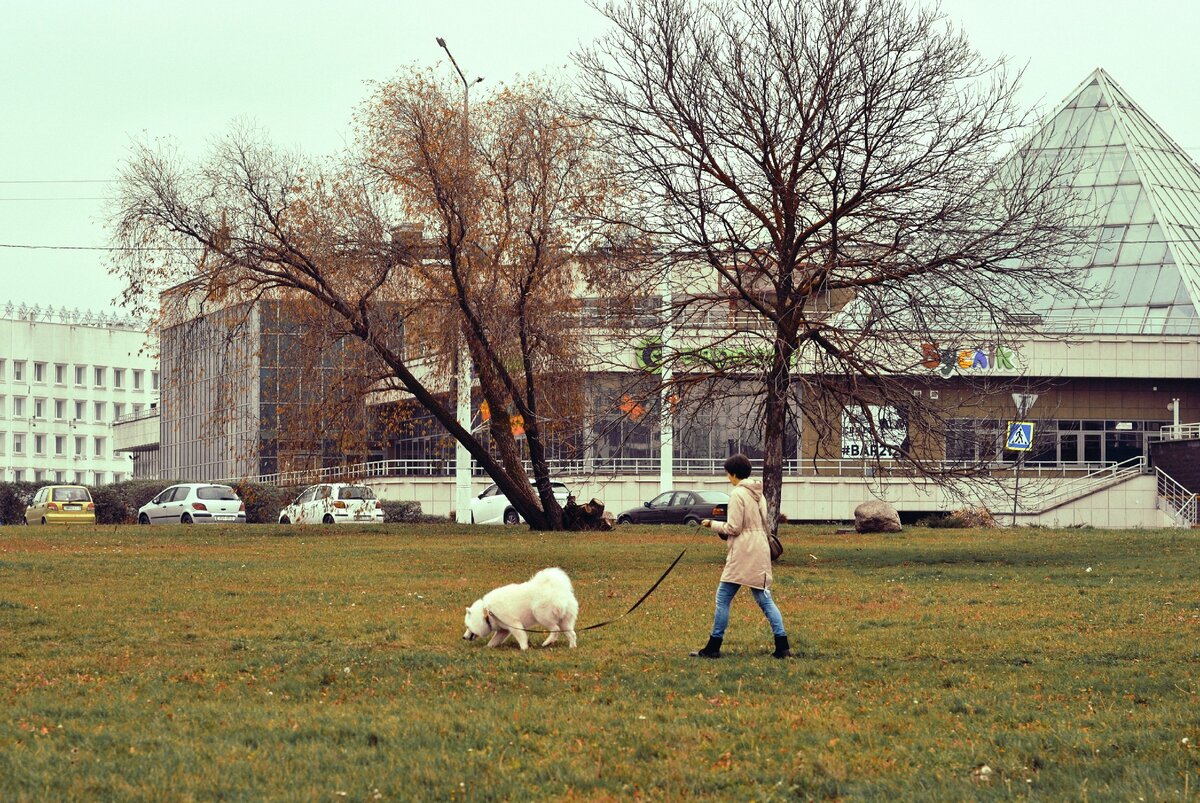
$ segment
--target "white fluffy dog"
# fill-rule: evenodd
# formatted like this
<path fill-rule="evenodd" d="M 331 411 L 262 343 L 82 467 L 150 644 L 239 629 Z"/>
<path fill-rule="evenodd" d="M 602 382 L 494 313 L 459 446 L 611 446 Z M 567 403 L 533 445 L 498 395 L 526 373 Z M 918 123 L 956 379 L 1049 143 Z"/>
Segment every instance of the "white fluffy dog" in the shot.
<path fill-rule="evenodd" d="M 497 647 L 512 634 L 522 651 L 529 647 L 529 630 L 551 631 L 541 646 L 547 646 L 554 642 L 560 633 L 565 634 L 570 648 L 576 647 L 576 635 L 574 629 L 578 614 L 578 606 L 569 577 L 562 569 L 556 567 L 540 570 L 528 582 L 505 585 L 490 591 L 466 609 L 464 639 L 471 640 L 492 635 L 487 647 Z"/>

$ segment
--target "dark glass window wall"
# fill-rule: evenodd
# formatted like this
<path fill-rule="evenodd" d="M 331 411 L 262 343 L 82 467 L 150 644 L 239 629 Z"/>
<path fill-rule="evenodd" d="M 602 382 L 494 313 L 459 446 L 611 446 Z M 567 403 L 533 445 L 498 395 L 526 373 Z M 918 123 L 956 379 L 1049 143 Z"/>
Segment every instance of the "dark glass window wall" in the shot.
<path fill-rule="evenodd" d="M 1026 464 L 1057 464 L 1078 465 L 1116 463 L 1148 454 L 1147 437 L 1171 422 L 1164 421 L 1124 420 L 1034 419 L 1034 445 L 1023 458 Z M 1007 421 L 980 419 L 955 419 L 948 424 L 946 435 L 946 460 L 951 461 L 1012 461 L 1018 453 L 1004 449 Z"/>

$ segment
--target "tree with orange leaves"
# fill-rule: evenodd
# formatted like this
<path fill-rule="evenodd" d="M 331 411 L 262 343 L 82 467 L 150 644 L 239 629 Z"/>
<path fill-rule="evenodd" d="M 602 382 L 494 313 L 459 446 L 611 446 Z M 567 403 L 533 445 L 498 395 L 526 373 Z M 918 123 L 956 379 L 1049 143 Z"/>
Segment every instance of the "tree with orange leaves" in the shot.
<path fill-rule="evenodd" d="M 234 130 L 201 164 L 184 164 L 169 147 L 139 146 L 124 167 L 112 217 L 118 252 L 112 269 L 126 281 L 126 303 L 147 310 L 162 289 L 184 283 L 183 309 L 280 299 L 323 309 L 330 336 L 358 338 L 382 371 L 374 389 L 402 391 L 431 413 L 471 454 L 534 529 L 559 529 L 563 518 L 549 486 L 546 440 L 558 428 L 576 428 L 581 360 L 574 305 L 591 284 L 614 281 L 608 262 L 587 256 L 617 236 L 600 224 L 616 187 L 593 148 L 589 127 L 565 113 L 553 87 L 536 81 L 500 88 L 477 103 L 465 134 L 456 88 L 417 71 L 378 86 L 357 117 L 357 154 L 329 168 L 275 150 L 252 131 Z M 482 397 L 489 404 L 491 451 L 480 435 L 461 426 L 447 401 L 455 343 L 465 337 Z M 519 418 L 535 484 L 531 487 L 512 423 Z"/>

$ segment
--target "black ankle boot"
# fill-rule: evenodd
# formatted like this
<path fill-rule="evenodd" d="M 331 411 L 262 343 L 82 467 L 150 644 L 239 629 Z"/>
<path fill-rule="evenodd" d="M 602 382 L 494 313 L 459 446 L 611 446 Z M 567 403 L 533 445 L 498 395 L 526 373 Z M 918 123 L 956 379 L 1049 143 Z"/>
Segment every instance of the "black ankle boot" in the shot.
<path fill-rule="evenodd" d="M 721 658 L 720 649 L 723 639 L 710 636 L 709 640 L 704 648 L 698 651 L 690 653 L 690 657 L 699 657 L 713 659 L 717 659 Z"/>
<path fill-rule="evenodd" d="M 784 636 L 774 636 L 775 646 L 775 651 L 772 657 L 779 659 L 791 657 L 790 647 L 788 638 L 785 634 Z"/>

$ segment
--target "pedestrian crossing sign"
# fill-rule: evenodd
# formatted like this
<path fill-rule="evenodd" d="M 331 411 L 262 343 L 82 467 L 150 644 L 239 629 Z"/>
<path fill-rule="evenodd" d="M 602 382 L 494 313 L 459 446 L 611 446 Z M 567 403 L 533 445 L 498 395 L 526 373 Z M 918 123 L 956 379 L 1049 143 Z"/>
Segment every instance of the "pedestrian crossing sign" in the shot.
<path fill-rule="evenodd" d="M 1032 449 L 1034 426 L 1033 422 L 1019 422 L 1009 421 L 1008 425 L 1006 445 L 1005 449 L 1020 451 Z"/>

